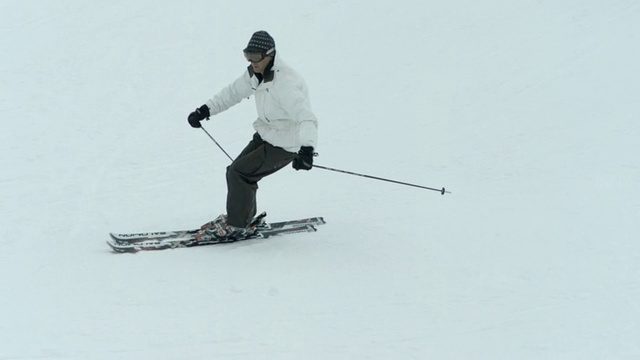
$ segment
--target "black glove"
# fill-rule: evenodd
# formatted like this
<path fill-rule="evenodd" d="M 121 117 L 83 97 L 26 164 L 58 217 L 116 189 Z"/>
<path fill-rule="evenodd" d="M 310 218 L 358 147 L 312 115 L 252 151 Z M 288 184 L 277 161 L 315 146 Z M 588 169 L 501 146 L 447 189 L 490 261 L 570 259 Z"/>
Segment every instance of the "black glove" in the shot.
<path fill-rule="evenodd" d="M 198 108 L 188 116 L 188 122 L 192 127 L 196 128 L 200 128 L 201 126 L 200 121 L 207 119 L 210 117 L 210 112 L 208 107 L 206 104 Z"/>
<path fill-rule="evenodd" d="M 310 146 L 302 146 L 293 161 L 293 168 L 297 170 L 309 170 L 312 168 L 313 164 L 314 148 Z"/>

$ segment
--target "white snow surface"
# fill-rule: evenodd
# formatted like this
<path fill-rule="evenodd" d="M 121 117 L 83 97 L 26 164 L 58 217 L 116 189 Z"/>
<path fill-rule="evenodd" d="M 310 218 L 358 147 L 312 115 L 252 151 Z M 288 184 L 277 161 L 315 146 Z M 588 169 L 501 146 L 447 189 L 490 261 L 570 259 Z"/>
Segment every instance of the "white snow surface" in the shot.
<path fill-rule="evenodd" d="M 0 2 L 0 162 L 0 272 L 0 359 L 640 359 L 640 50 L 640 4 L 637 0 L 351 1 L 129 1 L 30 0 Z M 227 157 L 199 130 L 188 127 L 186 115 L 240 75 L 247 66 L 241 52 L 252 32 L 265 28 L 275 37 L 279 54 L 307 79 L 320 128 L 317 164 L 449 190 L 448 195 L 317 169 L 300 173 L 288 168 L 260 182 L 259 205 L 271 221 L 323 215 L 327 221 L 317 232 L 225 245 L 134 254 L 112 254 L 105 243 L 109 233 L 194 228 L 225 211 Z M 253 98 L 212 119 L 204 126 L 235 156 L 250 140 L 255 112 Z"/>

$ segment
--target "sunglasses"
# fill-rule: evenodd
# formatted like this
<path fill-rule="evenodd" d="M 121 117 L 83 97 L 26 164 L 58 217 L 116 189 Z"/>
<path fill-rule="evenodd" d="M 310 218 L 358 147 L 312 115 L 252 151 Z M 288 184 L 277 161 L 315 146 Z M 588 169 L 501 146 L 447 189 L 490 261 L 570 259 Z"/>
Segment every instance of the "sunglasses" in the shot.
<path fill-rule="evenodd" d="M 252 63 L 256 63 L 261 61 L 265 59 L 264 58 L 272 53 L 274 49 L 271 49 L 265 53 L 247 52 L 246 50 L 244 53 L 246 60 Z"/>

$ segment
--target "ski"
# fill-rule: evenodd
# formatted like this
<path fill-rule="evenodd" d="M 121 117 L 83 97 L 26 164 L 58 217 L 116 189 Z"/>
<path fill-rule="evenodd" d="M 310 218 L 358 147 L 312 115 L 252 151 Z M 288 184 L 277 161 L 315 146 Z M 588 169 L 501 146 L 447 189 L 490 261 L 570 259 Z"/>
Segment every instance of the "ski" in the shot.
<path fill-rule="evenodd" d="M 106 241 L 112 250 L 117 253 L 135 253 L 141 251 L 162 250 L 189 247 L 211 245 L 244 241 L 255 239 L 261 239 L 268 238 L 272 236 L 306 232 L 315 232 L 317 230 L 313 224 L 300 224 L 295 226 L 276 228 L 278 229 L 260 229 L 254 234 L 250 236 L 238 239 L 219 239 L 213 238 L 208 240 L 200 241 L 196 240 L 194 232 L 192 237 L 180 238 L 171 237 L 159 238 L 144 238 L 143 240 L 133 241 L 129 239 L 122 241 L 114 239 Z"/>
<path fill-rule="evenodd" d="M 111 238 L 107 243 L 114 252 L 123 253 L 134 253 L 139 251 L 156 250 L 160 250 L 183 247 L 190 247 L 242 241 L 260 238 L 266 238 L 277 235 L 304 232 L 312 232 L 317 230 L 316 226 L 321 225 L 326 223 L 323 217 L 315 217 L 269 223 L 261 223 L 266 216 L 265 211 L 254 219 L 254 223 L 258 224 L 256 233 L 244 238 L 236 239 L 214 239 L 198 240 L 196 237 L 202 230 L 210 225 L 210 222 L 197 229 L 169 231 L 131 233 L 110 233 Z"/>
<path fill-rule="evenodd" d="M 110 233 L 111 239 L 115 242 L 127 242 L 131 243 L 136 242 L 156 240 L 162 240 L 166 241 L 171 240 L 175 241 L 180 240 L 188 240 L 193 238 L 202 228 L 197 229 L 153 232 L 127 233 Z M 313 217 L 309 218 L 305 218 L 280 222 L 266 223 L 264 229 L 276 230 L 306 225 L 318 226 L 326 223 L 323 217 Z M 267 213 L 263 213 L 258 216 L 258 218 L 265 217 Z"/>

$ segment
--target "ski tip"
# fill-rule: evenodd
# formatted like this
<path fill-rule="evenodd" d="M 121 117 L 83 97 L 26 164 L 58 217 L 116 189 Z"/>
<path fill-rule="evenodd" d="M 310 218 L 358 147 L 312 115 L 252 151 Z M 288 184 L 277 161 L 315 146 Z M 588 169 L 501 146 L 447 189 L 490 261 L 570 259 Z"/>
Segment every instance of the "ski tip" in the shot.
<path fill-rule="evenodd" d="M 138 251 L 134 248 L 130 247 L 121 247 L 114 243 L 110 241 L 106 241 L 106 242 L 111 249 L 113 253 L 135 253 Z"/>
<path fill-rule="evenodd" d="M 110 241 L 106 241 L 107 245 L 109 246 L 112 251 L 113 252 L 117 252 L 117 248 L 115 244 L 111 243 Z"/>

